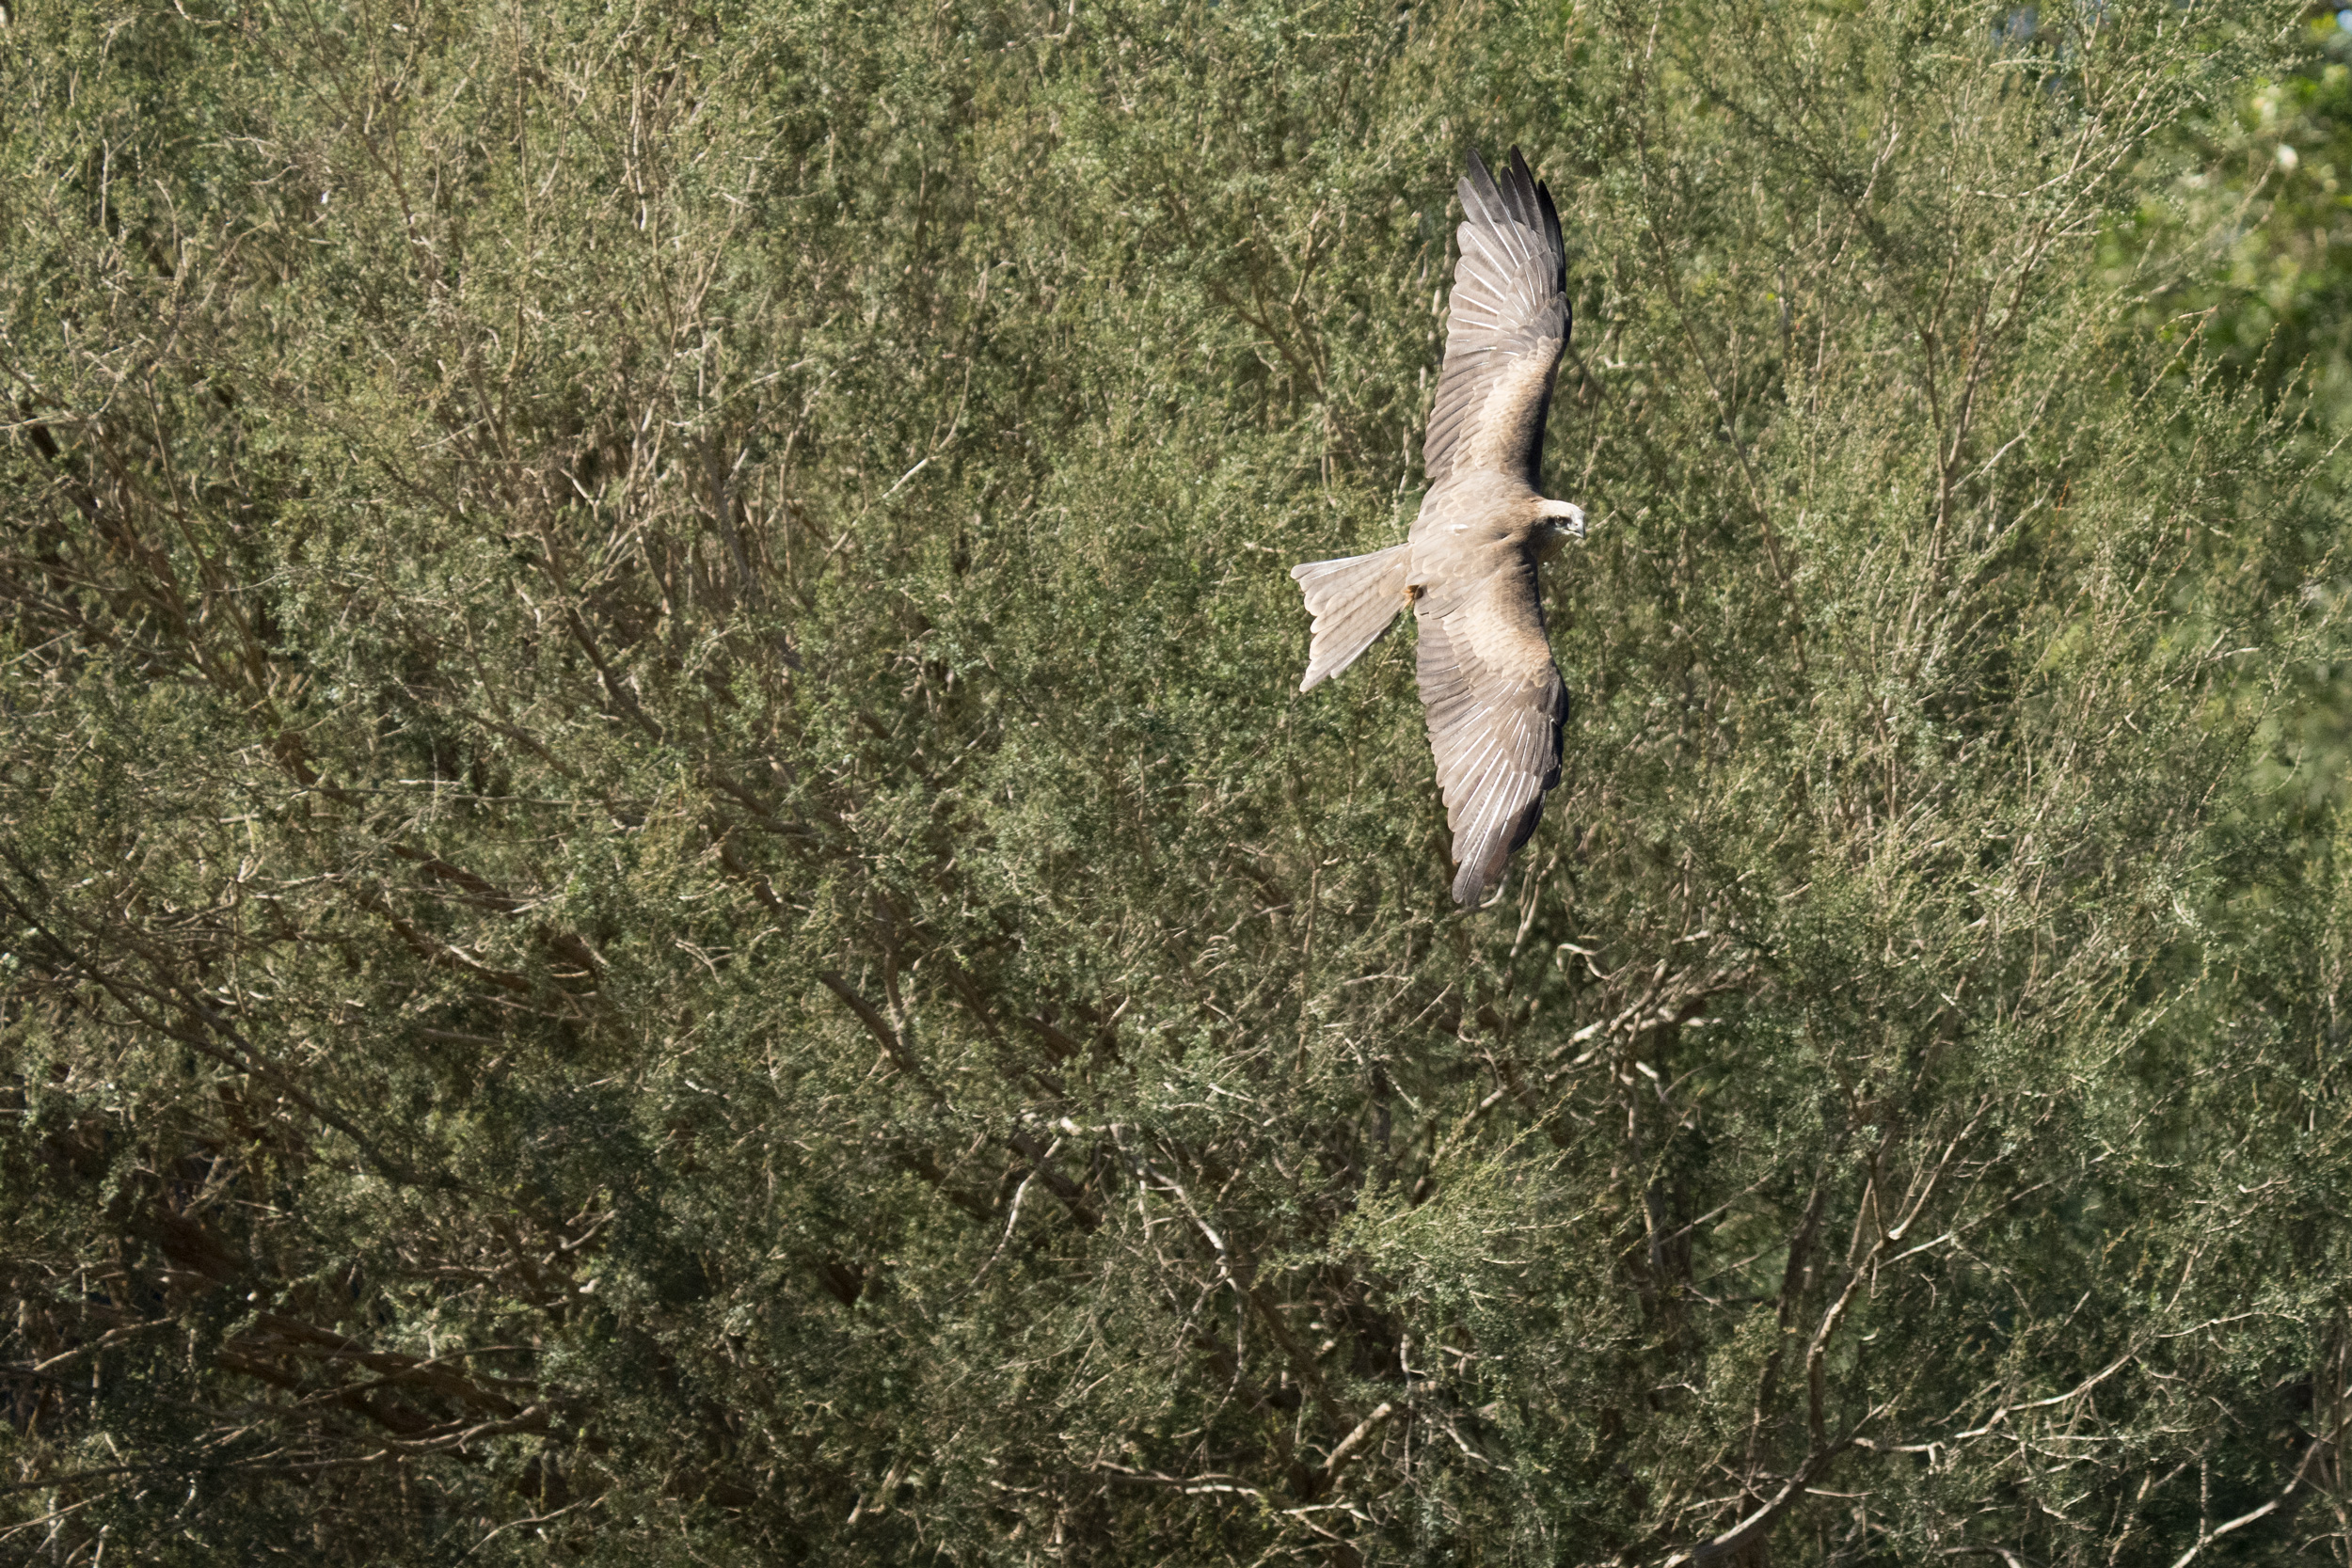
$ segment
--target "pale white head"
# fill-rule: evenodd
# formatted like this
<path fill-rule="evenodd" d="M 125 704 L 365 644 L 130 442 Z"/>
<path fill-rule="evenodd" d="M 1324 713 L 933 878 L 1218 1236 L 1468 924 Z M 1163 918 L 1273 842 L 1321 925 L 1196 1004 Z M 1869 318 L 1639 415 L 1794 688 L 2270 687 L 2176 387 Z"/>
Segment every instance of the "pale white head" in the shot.
<path fill-rule="evenodd" d="M 1544 532 L 1549 542 L 1556 542 L 1565 538 L 1584 539 L 1587 530 L 1586 518 L 1582 509 L 1570 502 L 1543 499 L 1538 503 L 1538 517 L 1544 520 Z"/>

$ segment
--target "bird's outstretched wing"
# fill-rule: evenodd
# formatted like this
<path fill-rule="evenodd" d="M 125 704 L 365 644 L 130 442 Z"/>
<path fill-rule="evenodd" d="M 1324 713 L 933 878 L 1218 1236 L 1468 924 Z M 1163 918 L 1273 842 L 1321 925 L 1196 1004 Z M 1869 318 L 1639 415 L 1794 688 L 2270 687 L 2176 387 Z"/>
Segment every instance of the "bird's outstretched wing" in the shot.
<path fill-rule="evenodd" d="M 1470 468 L 1491 468 L 1520 475 L 1534 488 L 1551 389 L 1572 321 L 1565 292 L 1565 253 L 1559 218 L 1548 189 L 1536 182 L 1516 147 L 1501 182 L 1492 178 L 1473 149 L 1458 188 L 1467 215 L 1458 231 L 1459 249 L 1442 372 L 1424 444 L 1424 469 L 1432 486 Z"/>
<path fill-rule="evenodd" d="M 1452 895 L 1464 909 L 1478 909 L 1500 882 L 1510 856 L 1532 836 L 1542 812 L 1544 796 L 1559 783 L 1567 695 L 1549 651 L 1537 591 L 1535 563 L 1524 549 L 1498 543 L 1462 550 L 1455 570 L 1430 587 L 1416 606 L 1419 624 L 1418 673 L 1428 732 L 1458 868 Z"/>

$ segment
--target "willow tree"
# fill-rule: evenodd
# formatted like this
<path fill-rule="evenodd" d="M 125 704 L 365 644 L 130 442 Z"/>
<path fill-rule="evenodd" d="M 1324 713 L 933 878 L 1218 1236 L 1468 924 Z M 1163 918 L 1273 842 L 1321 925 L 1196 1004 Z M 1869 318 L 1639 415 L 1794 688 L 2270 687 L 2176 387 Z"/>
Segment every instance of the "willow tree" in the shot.
<path fill-rule="evenodd" d="M 58 1560 L 1059 1561 L 2140 1560 L 2345 1551 L 2347 1402 L 2340 828 L 2292 744 L 2341 656 L 2340 515 L 2290 396 L 2224 377 L 2182 294 L 2209 253 L 2192 226 L 2124 222 L 2183 193 L 2158 140 L 2276 67 L 2296 12 L 2142 0 L 2061 5 L 1135 6 L 284 7 L 190 0 L 19 15 L 8 29 L 0 705 L 0 1267 L 8 1280 L 5 1542 Z M 1545 478 L 1595 516 L 1547 590 L 1571 705 L 1567 778 L 1497 909 L 1456 913 L 1404 638 L 1301 700 L 1306 626 L 1285 566 L 1403 537 L 1443 317 L 1461 149 L 1520 144 L 1561 201 L 1578 319 Z"/>

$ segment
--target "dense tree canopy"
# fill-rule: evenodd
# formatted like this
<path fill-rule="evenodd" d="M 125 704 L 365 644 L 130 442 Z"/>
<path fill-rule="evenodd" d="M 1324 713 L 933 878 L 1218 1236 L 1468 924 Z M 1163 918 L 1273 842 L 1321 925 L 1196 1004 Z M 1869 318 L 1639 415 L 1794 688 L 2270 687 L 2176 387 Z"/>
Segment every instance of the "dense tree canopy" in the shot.
<path fill-rule="evenodd" d="M 2352 99 L 2327 20 L 2257 4 L 1470 3 L 464 5 L 115 0 L 14 12 L 0 34 L 0 1550 L 51 1561 L 1313 1563 L 2352 1561 L 2352 1168 L 2338 672 L 2345 665 L 2340 174 L 2352 175 Z M 1566 215 L 1578 331 L 1553 408 L 1546 483 L 1595 523 L 1548 571 L 1551 637 L 1571 697 L 1567 776 L 1495 909 L 1456 912 L 1405 633 L 1307 698 L 1294 562 L 1396 542 L 1414 511 L 1465 149 L 1518 143 Z"/>

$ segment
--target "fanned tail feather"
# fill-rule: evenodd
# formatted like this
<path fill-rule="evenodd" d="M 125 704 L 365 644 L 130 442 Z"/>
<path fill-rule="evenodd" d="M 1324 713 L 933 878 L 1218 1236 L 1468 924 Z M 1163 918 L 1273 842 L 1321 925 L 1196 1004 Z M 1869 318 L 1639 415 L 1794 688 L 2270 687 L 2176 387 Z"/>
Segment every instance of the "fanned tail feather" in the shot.
<path fill-rule="evenodd" d="M 1406 605 L 1409 545 L 1401 545 L 1366 555 L 1304 563 L 1293 568 L 1291 574 L 1299 583 L 1313 622 L 1310 664 L 1300 686 L 1303 692 L 1345 670 L 1386 632 Z"/>

